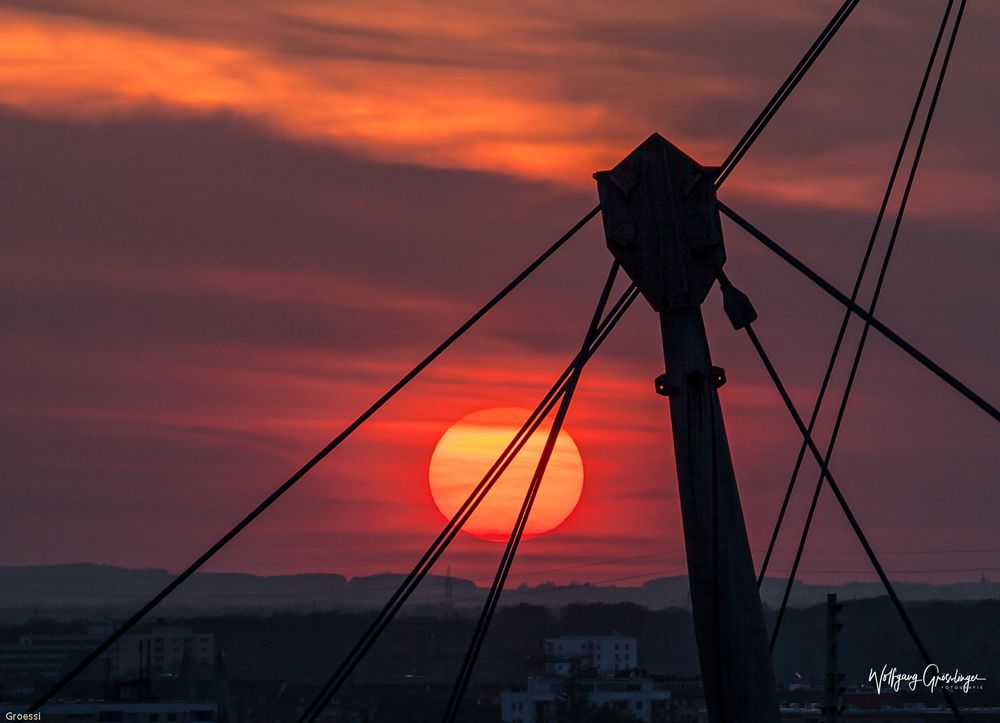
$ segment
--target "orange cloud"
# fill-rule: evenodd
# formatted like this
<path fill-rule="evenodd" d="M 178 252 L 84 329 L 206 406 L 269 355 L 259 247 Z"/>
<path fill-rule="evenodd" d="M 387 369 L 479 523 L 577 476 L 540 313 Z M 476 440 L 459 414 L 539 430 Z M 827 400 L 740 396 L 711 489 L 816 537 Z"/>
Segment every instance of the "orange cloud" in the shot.
<path fill-rule="evenodd" d="M 232 113 L 259 120 L 280 134 L 342 146 L 373 158 L 436 167 L 487 170 L 590 188 L 592 171 L 610 166 L 654 129 L 664 132 L 704 162 L 718 162 L 824 21 L 822 9 L 791 3 L 697 7 L 630 6 L 628 14 L 599 2 L 581 2 L 568 19 L 562 5 L 498 8 L 477 2 L 458 6 L 347 3 L 219 4 L 211 8 L 181 7 L 171 13 L 109 0 L 84 9 L 60 0 L 47 0 L 32 11 L 0 10 L 0 102 L 28 113 L 91 120 L 160 107 L 176 113 Z M 795 154 L 770 152 L 752 172 L 738 173 L 728 187 L 734 192 L 794 205 L 869 210 L 887 171 L 872 163 L 827 163 L 835 157 L 823 135 L 856 125 L 858 133 L 870 133 L 869 121 L 844 115 L 845 107 L 870 107 L 872 94 L 887 107 L 892 104 L 879 86 L 845 80 L 844 55 L 851 47 L 830 48 L 841 66 L 824 58 L 781 116 L 814 119 L 782 126 L 798 148 Z M 874 34 L 905 25 L 919 40 L 924 18 L 880 12 L 853 17 L 838 44 L 855 42 L 856 26 L 865 23 Z M 958 194 L 964 211 L 988 210 L 989 199 Z M 937 209 L 952 209 L 956 194 L 926 200 Z M 916 45 L 912 41 L 899 52 L 901 73 Z M 872 142 L 856 136 L 834 145 L 839 149 Z M 733 42 L 744 36 L 752 52 Z"/>
<path fill-rule="evenodd" d="M 611 159 L 614 150 L 572 136 L 572 127 L 596 127 L 606 115 L 595 103 L 526 97 L 522 73 L 491 73 L 487 81 L 479 70 L 461 67 L 437 68 L 432 76 L 422 64 L 388 66 L 385 62 L 360 59 L 282 59 L 263 51 L 213 40 L 166 37 L 147 32 L 6 11 L 0 14 L 0 102 L 28 113 L 74 118 L 95 119 L 160 105 L 183 112 L 232 112 L 259 119 L 282 132 L 305 138 L 331 141 L 361 150 L 371 156 L 433 166 L 492 169 L 535 177 L 566 177 L 596 168 L 602 152 Z"/>

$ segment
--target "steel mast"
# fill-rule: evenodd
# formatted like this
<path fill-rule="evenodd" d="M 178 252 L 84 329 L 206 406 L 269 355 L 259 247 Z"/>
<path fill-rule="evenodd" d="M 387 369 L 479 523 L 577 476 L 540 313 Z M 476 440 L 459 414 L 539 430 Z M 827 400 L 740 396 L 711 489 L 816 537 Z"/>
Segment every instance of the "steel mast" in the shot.
<path fill-rule="evenodd" d="M 712 364 L 700 305 L 717 279 L 722 282 L 725 309 L 738 329 L 757 318 L 747 298 L 729 284 L 721 270 L 726 259 L 714 185 L 717 169 L 703 167 L 656 133 L 611 170 L 595 173 L 608 247 L 659 316 L 667 372 L 656 379 L 656 391 L 669 399 L 694 622 L 709 717 L 713 723 L 777 723 L 778 706 L 767 634 L 717 390 L 725 381 L 724 371 Z"/>

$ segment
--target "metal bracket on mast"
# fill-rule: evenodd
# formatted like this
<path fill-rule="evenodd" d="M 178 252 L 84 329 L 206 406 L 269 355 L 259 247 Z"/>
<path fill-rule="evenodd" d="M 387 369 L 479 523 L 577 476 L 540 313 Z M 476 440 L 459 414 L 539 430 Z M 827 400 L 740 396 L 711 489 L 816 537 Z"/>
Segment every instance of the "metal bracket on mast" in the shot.
<path fill-rule="evenodd" d="M 595 173 L 608 247 L 659 316 L 667 372 L 656 379 L 656 390 L 669 398 L 694 621 L 709 718 L 712 723 L 777 723 L 778 708 L 768 639 L 717 390 L 726 379 L 723 370 L 712 365 L 700 307 L 717 278 L 723 281 L 725 309 L 736 327 L 757 318 L 748 301 L 726 281 L 722 269 L 726 259 L 714 188 L 715 168 L 703 167 L 655 133 L 611 170 Z"/>

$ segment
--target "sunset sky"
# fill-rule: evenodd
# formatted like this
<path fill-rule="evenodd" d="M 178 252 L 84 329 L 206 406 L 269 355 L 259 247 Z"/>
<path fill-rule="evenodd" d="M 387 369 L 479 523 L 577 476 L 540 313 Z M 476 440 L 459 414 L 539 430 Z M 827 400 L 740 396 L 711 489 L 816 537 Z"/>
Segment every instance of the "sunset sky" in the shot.
<path fill-rule="evenodd" d="M 135 567 L 183 568 L 597 202 L 592 173 L 612 166 L 655 130 L 707 165 L 720 162 L 841 2 L 576 2 L 423 2 L 18 0 L 0 2 L 0 344 L 0 480 L 0 565 L 93 561 Z M 492 407 L 533 407 L 578 347 L 610 261 L 597 220 L 211 563 L 211 569 L 269 573 L 325 571 L 357 575 L 408 569 L 445 522 L 428 491 L 428 466 L 439 437 L 459 418 Z M 859 8 L 720 193 L 720 197 L 849 292 L 945 1 L 883 0 Z M 878 552 L 896 579 L 947 581 L 1000 577 L 1000 450 L 995 422 L 873 333 L 832 469 Z M 996 51 L 1000 5 L 970 2 L 877 315 L 994 404 L 1000 402 L 997 275 L 1000 86 Z M 585 480 L 579 507 L 556 531 L 524 542 L 510 582 L 643 580 L 683 571 L 684 557 L 666 401 L 652 392 L 663 361 L 656 316 L 640 301 L 587 369 L 566 425 L 582 456 Z M 798 446 L 797 433 L 745 338 L 730 328 L 714 291 L 705 305 L 713 356 L 730 378 L 721 395 L 754 555 L 759 565 Z M 753 298 L 761 317 L 757 328 L 804 415 L 809 411 L 842 313 L 836 304 L 730 224 L 726 226 L 729 277 Z M 831 495 L 825 493 L 802 568 L 813 583 L 875 579 Z M 502 546 L 463 534 L 439 565 L 464 578 L 490 578 Z M 808 464 L 772 571 L 787 572 L 817 470 Z M 849 365 L 845 355 L 827 409 L 833 413 Z M 832 413 L 816 436 L 825 448 Z"/>

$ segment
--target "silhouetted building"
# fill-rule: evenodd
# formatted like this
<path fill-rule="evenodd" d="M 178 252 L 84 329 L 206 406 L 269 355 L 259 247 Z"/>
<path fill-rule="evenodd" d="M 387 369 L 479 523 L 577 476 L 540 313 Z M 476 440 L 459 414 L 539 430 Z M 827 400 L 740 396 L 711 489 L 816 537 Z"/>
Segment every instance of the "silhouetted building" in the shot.
<path fill-rule="evenodd" d="M 104 683 L 102 692 L 79 700 L 65 699 L 45 704 L 41 710 L 43 720 L 49 723 L 238 723 L 235 702 L 228 683 L 221 653 L 208 672 L 196 675 L 186 657 L 179 672 L 151 677 L 139 677 L 126 680 L 109 680 Z M 24 706 L 0 706 L 0 713 L 24 711 Z"/>
<path fill-rule="evenodd" d="M 98 660 L 84 675 L 84 679 L 126 679 L 179 673 L 184 665 L 199 671 L 211 671 L 216 653 L 214 634 L 197 634 L 183 626 L 156 626 L 147 630 L 127 634 Z M 111 623 L 90 624 L 85 632 L 57 634 L 20 634 L 17 643 L 0 644 L 0 676 L 18 675 L 36 679 L 55 679 L 71 665 L 91 651 L 112 632 Z"/>
<path fill-rule="evenodd" d="M 671 697 L 670 691 L 661 683 L 647 677 L 635 675 L 629 677 L 609 678 L 581 678 L 573 681 L 574 694 L 585 700 L 588 708 L 604 707 L 629 713 L 638 721 L 653 721 L 668 710 Z M 567 678 L 529 678 L 526 690 L 504 692 L 501 696 L 501 718 L 504 723 L 538 723 L 555 720 L 561 705 L 566 705 Z"/>
<path fill-rule="evenodd" d="M 668 682 L 647 677 L 644 672 L 637 669 L 637 641 L 633 638 L 618 636 L 565 636 L 545 640 L 546 677 L 529 677 L 525 690 L 508 691 L 501 694 L 501 718 L 504 723 L 539 723 L 555 720 L 558 715 L 567 715 L 567 710 L 593 709 L 603 707 L 629 713 L 638 721 L 664 720 L 672 698 Z"/>
<path fill-rule="evenodd" d="M 614 675 L 619 672 L 637 669 L 637 641 L 633 638 L 618 636 L 563 636 L 545 640 L 546 672 L 554 675 L 567 676 L 577 671 L 592 670 L 599 676 Z"/>
<path fill-rule="evenodd" d="M 177 626 L 156 626 L 146 631 L 128 634 L 106 654 L 112 661 L 112 673 L 119 677 L 134 677 L 144 674 L 150 676 L 179 673 L 184 665 L 189 665 L 193 670 L 211 671 L 216 655 L 214 635 L 209 633 L 197 634 L 187 627 Z"/>

